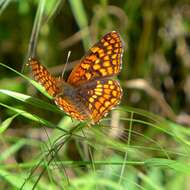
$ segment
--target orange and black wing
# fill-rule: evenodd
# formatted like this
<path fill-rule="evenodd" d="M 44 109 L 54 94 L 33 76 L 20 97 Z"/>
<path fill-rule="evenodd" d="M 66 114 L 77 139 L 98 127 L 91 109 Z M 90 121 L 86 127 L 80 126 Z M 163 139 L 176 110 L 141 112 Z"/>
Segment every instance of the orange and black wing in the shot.
<path fill-rule="evenodd" d="M 40 83 L 45 88 L 49 95 L 53 96 L 53 97 L 57 95 L 59 91 L 59 89 L 57 85 L 58 84 L 58 80 L 50 74 L 44 66 L 40 64 L 38 60 L 34 58 L 29 58 L 28 65 L 31 66 L 32 70 L 32 73 L 36 81 Z"/>
<path fill-rule="evenodd" d="M 71 117 L 81 121 L 88 120 L 90 120 L 91 116 L 88 110 L 85 106 L 85 102 L 84 104 L 83 100 L 71 99 L 70 97 L 66 97 L 56 96 L 54 100 L 57 106 L 67 114 L 71 116 Z"/>
<path fill-rule="evenodd" d="M 119 34 L 117 32 L 113 31 L 102 37 L 102 39 L 98 42 L 96 43 L 82 59 L 78 65 L 74 68 L 69 77 L 67 81 L 68 83 L 74 85 L 72 86 L 77 86 L 80 84 L 84 83 L 93 79 L 97 79 L 103 77 L 113 76 L 119 73 L 121 69 L 122 64 L 123 44 Z"/>
<path fill-rule="evenodd" d="M 122 88 L 121 88 L 119 83 L 117 80 L 109 79 L 104 79 L 100 80 L 94 80 L 82 85 L 78 88 L 78 92 L 83 99 L 84 99 L 86 107 L 89 111 L 91 114 L 91 118 L 94 124 L 95 123 L 97 122 L 104 116 L 113 108 L 119 103 L 122 97 Z"/>
<path fill-rule="evenodd" d="M 28 64 L 29 65 L 30 65 L 32 69 L 32 73 L 34 76 L 35 80 L 41 84 L 46 90 L 50 95 L 54 97 L 54 100 L 58 107 L 72 117 L 79 120 L 88 120 L 91 116 L 88 110 L 84 104 L 85 104 L 81 98 L 77 95 L 75 91 L 73 91 L 72 96 L 73 97 L 67 96 L 63 96 L 62 98 L 62 93 L 63 95 L 65 87 L 65 82 L 61 81 L 58 79 L 52 76 L 44 66 L 40 64 L 40 63 L 37 59 L 31 58 L 30 57 Z M 62 85 L 61 89 L 58 86 Z"/>

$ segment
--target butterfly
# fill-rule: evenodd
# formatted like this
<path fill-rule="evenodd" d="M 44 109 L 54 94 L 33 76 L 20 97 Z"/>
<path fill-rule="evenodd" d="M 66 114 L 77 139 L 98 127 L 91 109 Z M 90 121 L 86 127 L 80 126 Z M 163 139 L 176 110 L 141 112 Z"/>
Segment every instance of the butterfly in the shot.
<path fill-rule="evenodd" d="M 29 58 L 28 64 L 29 64 L 32 70 L 32 73 L 36 81 L 40 83 L 53 98 L 55 103 L 62 110 L 73 118 L 82 121 L 89 121 L 93 124 L 98 122 L 113 108 L 119 103 L 122 97 L 122 89 L 119 82 L 112 77 L 116 76 L 121 71 L 122 63 L 123 47 L 123 43 L 120 36 L 116 31 L 112 31 L 103 36 L 98 42 L 91 47 L 87 53 L 74 68 L 66 81 L 62 78 L 58 78 L 51 75 L 45 67 L 35 58 Z"/>

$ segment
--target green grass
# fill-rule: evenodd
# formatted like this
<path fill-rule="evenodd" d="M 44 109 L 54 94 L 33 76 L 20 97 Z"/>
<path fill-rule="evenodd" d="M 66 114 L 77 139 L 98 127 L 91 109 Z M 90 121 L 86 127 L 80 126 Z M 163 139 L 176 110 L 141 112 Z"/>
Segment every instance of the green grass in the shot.
<path fill-rule="evenodd" d="M 8 164 L 0 166 L 0 175 L 4 182 L 15 188 L 19 188 L 24 183 L 23 189 L 31 189 L 38 180 L 37 189 L 43 189 L 48 179 L 48 189 L 54 189 L 58 185 L 54 178 L 56 176 L 64 180 L 58 184 L 67 189 L 76 189 L 74 188 L 87 189 L 101 188 L 110 189 L 122 189 L 129 186 L 132 189 L 168 189 L 165 187 L 170 186 L 171 181 L 182 177 L 190 174 L 190 166 L 187 162 L 189 151 L 189 143 L 188 138 L 189 134 L 189 130 L 182 126 L 166 120 L 151 113 L 139 109 L 127 107 L 117 110 L 122 114 L 130 115 L 127 117 L 121 118 L 120 122 L 127 122 L 130 129 L 123 129 L 122 133 L 122 137 L 112 137 L 108 135 L 113 128 L 106 122 L 110 120 L 107 118 L 99 125 L 87 127 L 85 123 L 76 130 L 77 124 L 72 123 L 71 119 L 63 118 L 62 122 L 54 124 L 47 117 L 46 119 L 29 112 L 29 110 L 15 108 L 6 104 L 0 103 L 4 107 L 16 113 L 2 122 L 0 129 L 3 139 L 12 145 L 5 151 L 1 153 L 0 159 L 1 163 L 13 155 L 20 149 L 28 144 L 39 153 L 35 156 L 22 164 Z M 24 116 L 29 122 L 33 121 L 35 126 L 41 127 L 43 126 L 53 128 L 52 134 L 47 136 L 47 142 L 39 142 L 40 147 L 36 149 L 36 142 L 28 143 L 33 139 L 24 138 L 20 138 L 10 141 L 10 137 L 6 136 L 6 131 L 11 124 L 18 117 L 21 121 Z M 10 90 L 0 89 L 0 93 L 10 97 L 10 98 L 19 100 L 20 104 L 27 104 L 33 107 L 58 114 L 63 115 L 54 105 L 21 93 L 15 92 Z M 76 150 L 82 159 L 78 161 L 68 160 L 69 156 L 66 151 L 69 147 L 71 141 L 75 144 Z M 162 138 L 166 136 L 167 140 L 175 144 L 170 147 L 165 147 L 162 141 L 153 139 L 156 133 Z M 137 131 L 136 126 L 143 128 L 148 128 L 149 133 L 143 134 Z M 77 177 L 72 179 L 64 170 L 72 170 Z M 161 182 L 166 177 L 170 179 L 164 186 Z M 34 85 L 34 81 L 20 74 L 26 80 Z M 46 171 L 46 173 L 38 179 L 40 172 L 36 170 Z M 10 172 L 18 168 L 20 168 L 18 172 L 14 174 Z M 141 115 L 146 119 L 135 119 Z M 34 167 L 34 173 L 29 171 Z M 27 181 L 25 185 L 24 181 L 25 177 Z M 142 180 L 140 186 L 138 180 Z M 42 92 L 38 85 L 38 89 Z M 154 133 L 150 132 L 154 129 Z M 180 189 L 184 184 L 182 183 Z"/>

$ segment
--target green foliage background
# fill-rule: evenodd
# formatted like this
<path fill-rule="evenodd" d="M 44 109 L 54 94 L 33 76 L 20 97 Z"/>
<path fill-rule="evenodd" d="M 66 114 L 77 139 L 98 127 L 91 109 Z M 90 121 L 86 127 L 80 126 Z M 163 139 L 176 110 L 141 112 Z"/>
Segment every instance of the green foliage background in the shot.
<path fill-rule="evenodd" d="M 190 2 L 186 0 L 132 0 L 120 0 L 116 1 L 100 0 L 89 1 L 85 0 L 35 0 L 19 0 L 15 1 L 1 0 L 0 5 L 0 138 L 0 189 L 74 189 L 131 190 L 144 189 L 148 190 L 183 189 L 190 189 L 189 177 L 190 171 L 189 159 L 190 151 L 190 65 Z M 120 33 L 125 44 L 122 71 L 118 77 L 125 92 L 120 106 L 115 110 L 99 124 L 89 128 L 86 123 L 80 123 L 73 121 L 56 107 L 49 98 L 45 96 L 44 90 L 31 79 L 30 70 L 24 66 L 30 51 L 30 42 L 32 30 L 36 16 L 37 9 L 42 11 L 43 15 L 37 23 L 40 24 L 39 36 L 36 53 L 43 65 L 45 65 L 51 73 L 57 76 L 61 75 L 69 51 L 72 51 L 64 78 L 67 78 L 71 70 L 79 59 L 83 56 L 90 46 L 108 32 L 114 30 Z"/>

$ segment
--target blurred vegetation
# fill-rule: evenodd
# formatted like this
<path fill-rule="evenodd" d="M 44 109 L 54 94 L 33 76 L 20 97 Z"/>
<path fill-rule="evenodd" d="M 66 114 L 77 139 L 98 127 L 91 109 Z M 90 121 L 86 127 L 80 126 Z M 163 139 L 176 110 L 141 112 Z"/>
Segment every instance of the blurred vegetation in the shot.
<path fill-rule="evenodd" d="M 190 189 L 189 177 L 190 173 L 190 166 L 189 162 L 190 156 L 190 64 L 190 0 L 136 0 L 130 1 L 96 0 L 92 1 L 82 0 L 34 0 L 19 0 L 15 1 L 5 0 L 0 0 L 0 140 L 0 189 L 77 189 L 134 190 L 140 189 L 153 190 L 174 189 L 172 190 Z M 60 76 L 67 58 L 68 51 L 72 51 L 64 77 L 66 78 L 76 63 L 95 42 L 107 32 L 114 30 L 119 32 L 125 44 L 122 70 L 118 77 L 122 85 L 124 93 L 120 106 L 115 110 L 99 124 L 92 127 L 86 127 L 86 124 L 73 121 L 56 107 L 51 100 L 44 96 L 44 92 L 39 92 L 40 87 L 31 79 L 30 70 L 25 66 L 27 58 L 30 53 L 30 42 L 32 31 L 38 7 L 43 13 L 37 23 L 39 26 L 36 55 L 53 75 Z"/>

